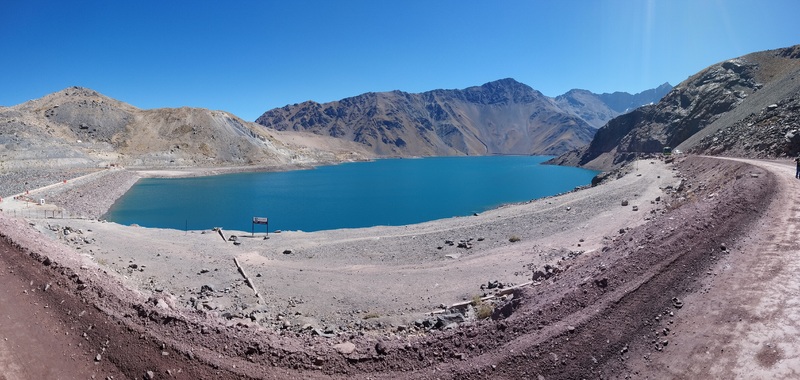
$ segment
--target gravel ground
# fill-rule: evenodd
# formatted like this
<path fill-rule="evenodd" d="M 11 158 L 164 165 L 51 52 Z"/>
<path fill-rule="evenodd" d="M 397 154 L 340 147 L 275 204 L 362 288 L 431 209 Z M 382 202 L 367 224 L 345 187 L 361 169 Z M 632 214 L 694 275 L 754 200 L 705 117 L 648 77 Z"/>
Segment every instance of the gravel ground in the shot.
<path fill-rule="evenodd" d="M 13 247 L 3 257 L 8 266 L 40 268 L 42 278 L 62 290 L 64 316 L 89 308 L 91 321 L 72 321 L 78 326 L 96 326 L 86 333 L 91 345 L 127 376 L 138 377 L 150 370 L 158 374 L 175 374 L 179 367 L 187 378 L 538 378 L 662 377 L 660 369 L 629 367 L 632 358 L 681 351 L 658 340 L 653 345 L 648 336 L 683 320 L 679 300 L 703 289 L 698 283 L 728 249 L 737 250 L 778 190 L 769 172 L 743 164 L 691 158 L 682 176 L 661 162 L 644 163 L 623 178 L 600 186 L 530 203 L 500 208 L 474 217 L 450 219 L 404 227 L 275 234 L 268 240 L 240 237 L 240 246 L 228 240 L 232 232 L 201 231 L 187 232 L 126 227 L 97 221 L 37 219 L 32 227 L 17 219 L 0 218 L 0 230 Z M 535 282 L 492 300 L 476 302 L 475 314 L 484 302 L 493 302 L 494 312 L 490 320 L 474 321 L 462 306 L 438 311 L 438 302 L 450 305 L 479 292 L 493 293 L 496 289 L 480 289 L 489 280 L 504 284 L 530 281 L 541 270 Z M 427 326 L 416 319 L 439 321 L 463 312 L 467 320 L 452 326 Z M 237 269 L 234 257 L 263 297 L 259 300 Z M 471 238 L 472 248 L 457 248 L 459 240 Z M 513 233 L 520 241 L 507 241 Z"/>

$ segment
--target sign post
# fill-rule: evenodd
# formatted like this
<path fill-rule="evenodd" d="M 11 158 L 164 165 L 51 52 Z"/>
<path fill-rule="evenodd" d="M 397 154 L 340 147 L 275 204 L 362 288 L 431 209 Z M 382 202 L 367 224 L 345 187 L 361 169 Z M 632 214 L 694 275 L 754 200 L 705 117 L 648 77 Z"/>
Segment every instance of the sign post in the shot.
<path fill-rule="evenodd" d="M 251 232 L 251 236 L 254 236 L 254 226 L 257 224 L 261 224 L 266 225 L 266 235 L 268 238 L 268 218 L 264 217 L 253 217 L 252 219 Z"/>

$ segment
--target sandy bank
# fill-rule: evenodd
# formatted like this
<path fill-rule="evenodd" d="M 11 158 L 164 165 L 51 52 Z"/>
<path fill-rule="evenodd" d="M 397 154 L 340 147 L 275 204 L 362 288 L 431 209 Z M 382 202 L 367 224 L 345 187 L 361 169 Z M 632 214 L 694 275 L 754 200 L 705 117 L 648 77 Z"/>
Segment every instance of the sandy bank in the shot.
<path fill-rule="evenodd" d="M 616 238 L 620 233 L 658 216 L 664 209 L 662 188 L 676 185 L 679 180 L 668 166 L 656 159 L 637 164 L 633 173 L 602 186 L 523 204 L 509 205 L 474 216 L 453 218 L 406 226 L 332 230 L 309 233 L 292 231 L 274 234 L 264 241 L 263 233 L 254 238 L 242 231 L 223 231 L 225 239 L 213 231 L 184 231 L 138 228 L 90 220 L 40 220 L 40 229 L 82 253 L 90 255 L 99 264 L 115 272 L 129 285 L 145 292 L 168 291 L 177 296 L 182 306 L 231 318 L 251 317 L 262 325 L 282 331 L 311 332 L 316 328 L 331 331 L 379 331 L 403 329 L 407 332 L 430 312 L 452 304 L 491 294 L 494 290 L 484 289 L 491 281 L 508 286 L 530 281 L 532 272 L 550 265 L 562 267 L 586 252 L 593 252 Z M 93 181 L 68 191 L 70 200 L 106 196 L 114 193 L 102 187 L 122 189 L 133 176 L 129 172 L 114 180 Z M 258 299 L 237 270 L 233 257 L 245 267 L 262 299 Z M 63 237 L 63 228 L 82 232 Z M 232 234 L 239 237 L 237 245 L 228 240 Z"/>

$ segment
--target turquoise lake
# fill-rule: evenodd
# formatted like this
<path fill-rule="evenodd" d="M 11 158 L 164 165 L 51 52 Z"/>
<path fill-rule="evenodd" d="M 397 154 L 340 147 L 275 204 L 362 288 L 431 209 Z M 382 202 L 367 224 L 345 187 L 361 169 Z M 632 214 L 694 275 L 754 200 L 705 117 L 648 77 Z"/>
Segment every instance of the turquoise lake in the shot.
<path fill-rule="evenodd" d="M 135 224 L 146 227 L 198 230 L 219 227 L 229 230 L 251 231 L 253 217 L 269 217 L 269 229 L 313 231 L 330 229 L 409 224 L 482 212 L 506 203 L 520 202 L 561 193 L 589 183 L 598 172 L 579 168 L 541 165 L 549 156 L 485 156 L 481 157 L 444 157 L 413 159 L 383 159 L 372 162 L 349 163 L 288 172 L 241 173 L 204 177 L 169 179 L 150 178 L 141 180 L 117 201 L 105 217 L 110 221 L 128 225 Z M 256 232 L 265 233 L 265 225 L 255 225 Z"/>

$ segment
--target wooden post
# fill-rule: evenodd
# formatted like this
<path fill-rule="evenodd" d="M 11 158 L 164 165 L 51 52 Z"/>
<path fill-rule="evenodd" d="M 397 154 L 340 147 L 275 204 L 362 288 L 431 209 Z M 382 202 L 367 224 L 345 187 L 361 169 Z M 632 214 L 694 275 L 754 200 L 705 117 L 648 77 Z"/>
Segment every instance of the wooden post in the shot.
<path fill-rule="evenodd" d="M 234 257 L 234 262 L 239 272 L 244 278 L 247 284 L 254 292 L 256 296 L 260 301 L 262 298 L 260 294 L 257 290 L 254 283 L 251 279 L 245 272 L 243 268 L 238 261 L 238 259 Z"/>

